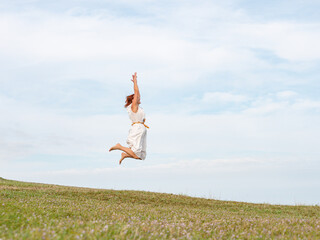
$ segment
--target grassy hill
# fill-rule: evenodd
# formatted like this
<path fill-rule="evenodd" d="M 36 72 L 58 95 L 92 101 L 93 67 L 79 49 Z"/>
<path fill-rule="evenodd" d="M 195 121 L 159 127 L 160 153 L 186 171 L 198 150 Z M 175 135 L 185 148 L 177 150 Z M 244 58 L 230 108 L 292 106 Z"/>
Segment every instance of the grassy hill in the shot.
<path fill-rule="evenodd" d="M 0 178 L 0 239 L 271 239 L 320 239 L 320 206 L 291 206 L 260 204 L 213 200 L 177 195 L 138 191 L 124 191 L 93 189 L 13 181 Z"/>

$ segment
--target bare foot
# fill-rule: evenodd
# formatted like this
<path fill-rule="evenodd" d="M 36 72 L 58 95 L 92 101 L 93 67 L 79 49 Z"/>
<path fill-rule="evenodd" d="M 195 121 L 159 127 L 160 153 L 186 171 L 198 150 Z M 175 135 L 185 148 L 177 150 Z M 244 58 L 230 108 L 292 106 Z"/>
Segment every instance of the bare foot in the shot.
<path fill-rule="evenodd" d="M 126 153 L 122 152 L 121 157 L 121 159 L 119 160 L 119 164 L 120 166 L 123 160 L 127 155 Z"/>
<path fill-rule="evenodd" d="M 109 149 L 109 152 L 115 150 L 119 150 L 121 146 L 120 143 L 117 143 L 117 144 Z"/>

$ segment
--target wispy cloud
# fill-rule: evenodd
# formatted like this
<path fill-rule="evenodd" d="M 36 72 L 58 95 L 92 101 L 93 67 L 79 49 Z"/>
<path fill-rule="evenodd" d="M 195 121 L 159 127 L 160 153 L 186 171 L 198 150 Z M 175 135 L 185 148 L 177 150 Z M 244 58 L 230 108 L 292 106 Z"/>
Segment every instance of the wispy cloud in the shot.
<path fill-rule="evenodd" d="M 200 154 L 204 156 L 212 153 L 212 148 L 217 155 L 230 155 L 230 148 L 234 154 L 242 154 L 242 150 L 251 151 L 259 150 L 262 155 L 269 152 L 307 152 L 315 147 L 315 140 L 320 133 L 315 120 L 318 116 L 314 116 L 314 112 L 319 110 L 319 102 L 300 97 L 289 101 L 276 98 L 279 93 L 275 93 L 273 98 L 266 96 L 248 100 L 241 110 L 232 112 L 232 107 L 213 113 L 199 113 L 195 114 L 178 109 L 176 113 L 147 113 L 147 120 L 150 126 L 148 141 L 148 150 L 151 154 L 166 154 L 174 156 L 184 156 Z M 18 102 L 11 102 L 10 107 L 13 111 L 6 111 L 9 101 L 4 105 L 0 105 L 0 109 L 8 114 L 0 119 L 0 123 L 3 127 L 2 141 L 11 146 L 10 148 L 4 148 L 6 159 L 12 159 L 20 152 L 19 158 L 35 154 L 42 154 L 89 155 L 95 153 L 106 154 L 106 147 L 119 141 L 124 143 L 129 125 L 126 113 L 111 115 L 104 114 L 83 116 L 57 113 L 49 109 L 37 108 L 27 105 L 22 105 Z M 236 104 L 240 95 L 240 101 L 247 98 L 243 95 L 222 94 L 222 101 L 227 95 L 227 101 Z M 200 98 L 199 102 L 189 103 L 188 107 L 195 110 L 201 103 L 204 110 L 206 104 Z M 310 123 L 302 128 L 295 128 L 301 124 L 301 120 Z M 283 125 L 283 121 L 287 121 L 285 129 Z M 295 135 L 296 139 L 286 137 Z M 302 141 L 306 142 L 303 146 L 299 145 Z M 116 155 L 108 155 L 108 159 Z M 303 129 L 304 134 L 300 135 Z M 20 118 L 21 114 L 25 118 Z M 310 118 L 314 119 L 310 122 Z"/>
<path fill-rule="evenodd" d="M 243 102 L 247 100 L 248 99 L 246 96 L 237 94 L 234 94 L 226 92 L 206 92 L 203 97 L 202 100 L 205 102 L 213 102 L 218 103 L 231 102 L 235 102 L 235 103 L 239 102 Z"/>
<path fill-rule="evenodd" d="M 296 92 L 287 90 L 288 91 L 282 91 L 277 93 L 277 97 L 286 99 L 291 98 L 296 96 L 297 94 Z"/>

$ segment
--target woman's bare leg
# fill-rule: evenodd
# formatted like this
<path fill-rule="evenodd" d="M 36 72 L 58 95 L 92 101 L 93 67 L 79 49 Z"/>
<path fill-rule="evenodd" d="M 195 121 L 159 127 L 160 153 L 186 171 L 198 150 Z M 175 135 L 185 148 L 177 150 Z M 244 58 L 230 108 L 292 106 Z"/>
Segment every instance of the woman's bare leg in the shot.
<path fill-rule="evenodd" d="M 117 144 L 109 149 L 109 151 L 117 150 L 121 150 L 125 152 L 129 155 L 132 157 L 130 158 L 140 159 L 131 149 L 123 146 L 119 143 L 117 143 Z"/>
<path fill-rule="evenodd" d="M 126 158 L 131 158 L 133 157 L 124 152 L 122 152 L 121 157 L 121 159 L 119 161 L 119 165 L 121 165 L 122 161 Z"/>
<path fill-rule="evenodd" d="M 109 149 L 109 152 L 115 150 L 120 150 L 121 145 L 122 144 L 118 143 L 117 144 Z"/>

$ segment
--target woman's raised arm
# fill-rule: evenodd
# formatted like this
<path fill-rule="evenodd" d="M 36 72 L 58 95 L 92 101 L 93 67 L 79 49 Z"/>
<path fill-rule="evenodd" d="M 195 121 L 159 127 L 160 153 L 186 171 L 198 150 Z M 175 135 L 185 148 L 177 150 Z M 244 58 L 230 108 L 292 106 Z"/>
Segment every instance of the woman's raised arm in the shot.
<path fill-rule="evenodd" d="M 134 75 L 132 75 L 132 80 L 131 80 L 134 84 L 134 97 L 133 99 L 131 108 L 133 112 L 137 112 L 138 111 L 138 107 L 140 103 L 140 94 L 137 82 L 137 74 L 136 71 Z"/>

